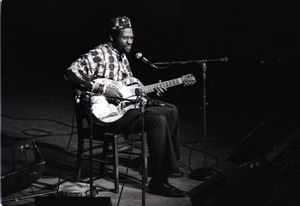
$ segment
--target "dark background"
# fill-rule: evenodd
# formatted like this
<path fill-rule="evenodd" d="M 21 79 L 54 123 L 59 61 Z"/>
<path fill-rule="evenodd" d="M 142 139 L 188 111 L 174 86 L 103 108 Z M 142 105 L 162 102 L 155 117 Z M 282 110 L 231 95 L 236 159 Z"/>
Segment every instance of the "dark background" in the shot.
<path fill-rule="evenodd" d="M 181 117 L 181 146 L 190 145 L 197 137 L 201 140 L 203 120 L 202 100 L 202 69 L 200 64 L 173 65 L 163 70 L 155 70 L 134 58 L 135 53 L 140 52 L 152 62 L 216 59 L 227 56 L 228 62 L 207 63 L 206 81 L 207 103 L 207 131 L 208 137 L 209 163 L 215 164 L 214 153 L 219 159 L 219 169 L 228 165 L 223 162 L 232 153 L 228 159 L 239 165 L 261 154 L 270 154 L 280 159 L 274 161 L 281 170 L 291 163 L 291 174 L 287 173 L 286 178 L 277 178 L 279 191 L 273 194 L 275 200 L 280 199 L 283 206 L 287 202 L 299 201 L 299 158 L 299 133 L 300 95 L 299 91 L 300 15 L 300 0 L 135 0 L 2 0 L 1 23 L 1 105 L 2 109 L 1 142 L 3 147 L 3 140 L 18 140 L 29 136 L 37 140 L 47 163 L 46 173 L 56 177 L 62 167 L 64 148 L 67 143 L 71 125 L 73 108 L 72 89 L 69 83 L 63 77 L 65 71 L 75 59 L 104 41 L 104 28 L 107 22 L 112 16 L 125 15 L 131 18 L 135 34 L 135 42 L 132 54 L 129 57 L 134 74 L 146 84 L 174 78 L 190 73 L 195 75 L 197 82 L 194 86 L 170 88 L 162 99 L 177 104 Z M 73 173 L 75 161 L 70 160 L 68 168 Z M 197 157 L 202 158 L 193 152 L 194 165 L 199 166 Z M 253 179 L 245 177 L 249 184 Z M 73 150 L 78 149 L 73 142 Z M 295 170 L 298 176 L 293 179 Z M 198 144 L 199 149 L 205 144 Z"/>
<path fill-rule="evenodd" d="M 58 91 L 69 86 L 63 77 L 65 71 L 73 61 L 92 48 L 103 42 L 104 38 L 103 29 L 109 18 L 116 15 L 125 15 L 131 18 L 135 34 L 135 45 L 130 58 L 134 74 L 146 84 L 178 77 L 188 73 L 194 73 L 198 83 L 191 87 L 180 87 L 170 89 L 162 99 L 175 103 L 181 111 L 183 121 L 202 121 L 202 112 L 201 108 L 202 100 L 202 69 L 200 64 L 173 65 L 163 70 L 155 70 L 136 60 L 133 55 L 137 52 L 142 52 L 145 57 L 154 62 L 167 61 L 214 59 L 227 56 L 230 62 L 207 63 L 207 93 L 209 125 L 221 125 L 226 128 L 228 124 L 237 124 L 251 127 L 274 111 L 286 111 L 293 114 L 299 110 L 299 41 L 300 37 L 299 20 L 300 3 L 296 0 L 285 1 L 281 0 L 266 1 L 260 0 L 230 0 L 226 1 L 218 0 L 141 0 L 137 1 L 107 0 L 3 0 L 2 5 L 2 90 L 4 99 L 8 86 L 25 90 L 36 90 L 41 92 Z M 231 138 L 237 141 L 240 136 Z"/>

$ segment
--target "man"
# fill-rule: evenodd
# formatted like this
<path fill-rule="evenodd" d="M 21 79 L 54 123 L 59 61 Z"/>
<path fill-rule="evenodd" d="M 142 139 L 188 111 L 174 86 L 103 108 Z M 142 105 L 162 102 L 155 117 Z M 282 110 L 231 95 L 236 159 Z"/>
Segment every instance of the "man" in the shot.
<path fill-rule="evenodd" d="M 104 78 L 116 81 L 121 81 L 133 76 L 128 60 L 126 56 L 131 51 L 134 37 L 132 26 L 129 17 L 121 16 L 111 19 L 110 24 L 109 41 L 93 49 L 74 62 L 67 70 L 65 76 L 82 90 L 103 94 L 105 96 L 119 98 L 123 97 L 117 88 L 111 85 L 97 82 L 93 80 L 100 78 Z M 180 177 L 184 175 L 178 168 L 177 162 L 180 157 L 179 145 L 178 141 L 179 135 L 179 121 L 177 108 L 173 104 L 157 102 L 149 101 L 145 108 L 144 117 L 144 128 L 147 133 L 147 137 L 149 152 L 149 161 L 152 177 L 149 182 L 148 189 L 149 193 L 157 194 L 170 197 L 182 197 L 186 196 L 185 192 L 178 189 L 168 183 L 168 177 Z M 130 134 L 132 128 L 135 128 L 135 132 L 141 132 L 140 109 L 131 109 L 124 114 L 121 118 L 107 125 L 98 126 L 103 130 Z M 164 87 L 156 87 L 157 94 L 160 95 L 166 90 Z"/>

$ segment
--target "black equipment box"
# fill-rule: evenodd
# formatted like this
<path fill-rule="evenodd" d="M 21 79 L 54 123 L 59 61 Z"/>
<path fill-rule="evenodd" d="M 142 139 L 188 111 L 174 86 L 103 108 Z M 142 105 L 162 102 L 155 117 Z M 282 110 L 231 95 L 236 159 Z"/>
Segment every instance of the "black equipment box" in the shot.
<path fill-rule="evenodd" d="M 30 187 L 32 183 L 38 180 L 42 175 L 45 167 L 45 163 L 39 150 L 38 149 L 34 140 L 23 140 L 18 142 L 11 145 L 7 145 L 1 148 L 1 178 L 2 196 L 6 196 Z"/>

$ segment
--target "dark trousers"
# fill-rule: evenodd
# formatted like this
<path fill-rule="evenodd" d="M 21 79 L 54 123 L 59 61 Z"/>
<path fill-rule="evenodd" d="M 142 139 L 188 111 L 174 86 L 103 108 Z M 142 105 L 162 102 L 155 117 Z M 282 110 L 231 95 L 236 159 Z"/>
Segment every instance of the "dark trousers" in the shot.
<path fill-rule="evenodd" d="M 153 176 L 157 175 L 161 176 L 165 176 L 172 170 L 178 167 L 177 165 L 177 161 L 180 157 L 179 134 L 179 120 L 178 111 L 176 106 L 172 104 L 159 101 L 155 101 L 155 104 L 146 105 L 143 117 L 144 117 L 144 130 L 147 134 L 147 140 L 149 151 L 149 160 L 151 171 Z M 105 127 L 107 131 L 111 131 L 121 133 L 141 132 L 141 120 L 140 116 L 141 112 L 140 109 L 133 109 L 128 111 L 127 111 L 123 117 L 117 121 Z"/>

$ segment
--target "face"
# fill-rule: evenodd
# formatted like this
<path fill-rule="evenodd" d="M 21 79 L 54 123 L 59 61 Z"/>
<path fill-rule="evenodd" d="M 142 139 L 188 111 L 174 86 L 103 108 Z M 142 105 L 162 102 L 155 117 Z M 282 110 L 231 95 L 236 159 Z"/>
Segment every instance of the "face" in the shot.
<path fill-rule="evenodd" d="M 133 32 L 132 28 L 127 28 L 119 30 L 118 36 L 117 34 L 114 38 L 112 38 L 113 43 L 116 48 L 120 53 L 124 53 L 128 54 L 131 50 L 133 42 L 134 35 Z"/>

